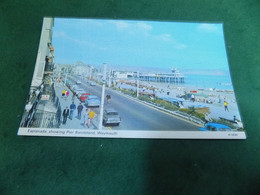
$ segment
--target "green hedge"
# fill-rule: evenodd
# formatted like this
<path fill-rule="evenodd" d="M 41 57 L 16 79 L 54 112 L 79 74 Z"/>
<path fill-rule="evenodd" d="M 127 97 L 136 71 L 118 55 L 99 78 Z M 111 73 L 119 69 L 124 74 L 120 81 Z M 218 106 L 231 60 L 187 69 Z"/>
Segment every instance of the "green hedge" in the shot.
<path fill-rule="evenodd" d="M 175 105 L 171 103 L 161 99 L 157 98 L 152 99 L 148 96 L 144 95 L 141 95 L 137 98 L 143 101 L 155 104 L 160 107 L 164 108 L 168 110 L 173 111 L 179 110 L 180 111 L 191 115 L 200 119 L 205 120 L 205 118 L 204 114 L 196 112 L 196 109 L 194 107 L 186 108 L 182 108 L 180 109 Z M 136 97 L 136 91 L 129 90 L 125 89 L 118 89 L 118 88 L 116 89 L 126 94 L 135 97 Z"/>
<path fill-rule="evenodd" d="M 195 117 L 199 118 L 203 120 L 205 120 L 205 115 L 201 113 L 196 112 L 196 109 L 193 107 L 189 107 L 191 108 L 183 108 L 179 109 L 180 111 L 191 115 Z"/>

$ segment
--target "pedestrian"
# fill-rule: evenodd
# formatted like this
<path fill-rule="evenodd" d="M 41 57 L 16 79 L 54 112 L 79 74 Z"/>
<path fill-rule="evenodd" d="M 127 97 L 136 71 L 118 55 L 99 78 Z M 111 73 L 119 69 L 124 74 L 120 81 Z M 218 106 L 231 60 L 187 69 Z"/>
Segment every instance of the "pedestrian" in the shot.
<path fill-rule="evenodd" d="M 75 94 L 76 93 L 72 92 L 73 93 L 72 97 L 72 101 L 76 100 L 75 99 Z"/>
<path fill-rule="evenodd" d="M 93 110 L 92 108 L 88 114 L 88 128 L 91 128 L 93 123 L 93 120 L 96 115 L 94 111 Z"/>
<path fill-rule="evenodd" d="M 66 96 L 68 99 L 69 93 L 69 91 L 66 91 Z"/>
<path fill-rule="evenodd" d="M 82 111 L 83 109 L 83 105 L 80 103 L 77 108 L 78 112 L 78 119 L 81 120 Z"/>
<path fill-rule="evenodd" d="M 50 51 L 51 52 L 53 53 L 54 52 L 54 48 L 51 44 Z"/>
<path fill-rule="evenodd" d="M 69 117 L 72 121 L 73 118 L 75 108 L 76 110 L 76 106 L 73 101 L 72 104 L 70 106 L 70 115 Z"/>
<path fill-rule="evenodd" d="M 87 107 L 83 115 L 84 123 L 84 124 L 85 129 L 88 122 L 88 109 Z"/>
<path fill-rule="evenodd" d="M 237 128 L 238 129 L 243 129 L 243 125 L 241 121 L 236 118 L 236 116 L 234 116 L 234 121 L 235 125 Z"/>
<path fill-rule="evenodd" d="M 195 101 L 195 97 L 193 93 L 191 96 L 191 100 L 194 102 Z"/>
<path fill-rule="evenodd" d="M 65 88 L 62 92 L 62 97 L 64 97 L 66 93 L 66 92 Z"/>
<path fill-rule="evenodd" d="M 224 107 L 225 111 L 228 111 L 228 102 L 226 101 L 224 101 Z"/>
<path fill-rule="evenodd" d="M 47 55 L 45 58 L 45 64 L 47 67 L 49 63 L 49 59 Z"/>
<path fill-rule="evenodd" d="M 205 121 L 205 126 L 208 122 L 212 122 L 212 119 L 209 115 L 209 113 L 205 113 L 204 115 Z"/>
<path fill-rule="evenodd" d="M 67 106 L 63 111 L 62 116 L 63 114 L 63 124 L 66 124 L 67 118 L 69 115 L 69 109 Z"/>
<path fill-rule="evenodd" d="M 106 97 L 107 99 L 107 104 L 110 104 L 111 100 L 111 95 L 109 94 L 108 93 Z"/>

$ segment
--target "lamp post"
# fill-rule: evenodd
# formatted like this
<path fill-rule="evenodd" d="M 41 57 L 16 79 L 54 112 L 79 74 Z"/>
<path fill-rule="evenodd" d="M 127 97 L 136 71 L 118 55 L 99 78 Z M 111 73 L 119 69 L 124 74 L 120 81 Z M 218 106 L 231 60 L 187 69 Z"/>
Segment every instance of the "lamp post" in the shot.
<path fill-rule="evenodd" d="M 137 71 L 137 99 L 139 96 L 139 71 Z"/>
<path fill-rule="evenodd" d="M 108 86 L 110 89 L 111 85 L 111 66 L 110 64 L 108 75 Z"/>
<path fill-rule="evenodd" d="M 101 100 L 100 111 L 99 125 L 98 129 L 101 130 L 102 130 L 103 113 L 104 107 L 105 90 L 106 78 L 106 63 L 104 63 L 104 69 L 102 83 L 103 81 L 102 90 Z"/>

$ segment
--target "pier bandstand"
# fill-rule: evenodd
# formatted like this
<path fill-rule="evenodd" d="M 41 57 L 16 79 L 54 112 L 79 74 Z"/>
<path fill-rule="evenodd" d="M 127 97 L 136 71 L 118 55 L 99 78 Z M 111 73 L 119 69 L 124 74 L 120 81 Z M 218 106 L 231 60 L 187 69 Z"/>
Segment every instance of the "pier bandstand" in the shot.
<path fill-rule="evenodd" d="M 185 82 L 184 75 L 181 73 L 176 69 L 172 69 L 172 72 L 170 73 L 139 73 L 139 78 L 141 81 L 156 82 L 174 83 L 176 84 L 180 83 L 184 83 Z"/>

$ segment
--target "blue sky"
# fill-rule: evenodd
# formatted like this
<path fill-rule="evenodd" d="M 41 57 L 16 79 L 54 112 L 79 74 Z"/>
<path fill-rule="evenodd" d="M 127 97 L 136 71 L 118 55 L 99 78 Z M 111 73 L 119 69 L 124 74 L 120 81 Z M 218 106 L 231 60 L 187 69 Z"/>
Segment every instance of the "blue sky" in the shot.
<path fill-rule="evenodd" d="M 192 23 L 162 22 L 146 21 L 114 20 L 88 19 L 69 19 L 55 18 L 53 33 L 53 43 L 55 50 L 55 61 L 59 64 L 72 64 L 77 61 L 81 61 L 87 64 L 102 65 L 104 62 L 110 65 L 130 66 L 155 67 L 170 69 L 175 67 L 179 69 L 186 70 L 186 73 L 213 75 L 223 75 L 229 72 L 224 40 L 222 24 Z"/>

